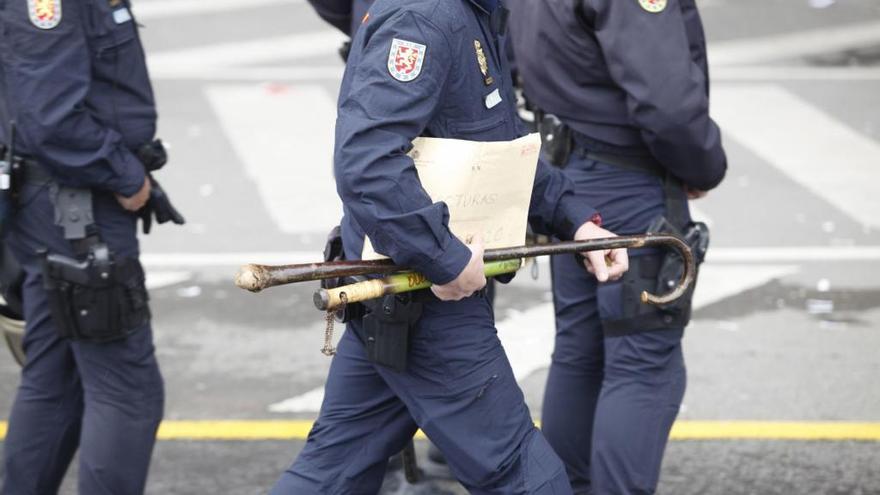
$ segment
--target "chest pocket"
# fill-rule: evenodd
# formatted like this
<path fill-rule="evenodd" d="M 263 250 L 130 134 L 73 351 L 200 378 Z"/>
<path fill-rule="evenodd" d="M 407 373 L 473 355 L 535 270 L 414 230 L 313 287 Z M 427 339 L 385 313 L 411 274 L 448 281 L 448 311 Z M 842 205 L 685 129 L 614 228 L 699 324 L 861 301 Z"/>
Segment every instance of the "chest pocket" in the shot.
<path fill-rule="evenodd" d="M 490 110 L 483 113 L 491 115 L 488 117 L 477 120 L 473 120 L 454 122 L 450 123 L 450 129 L 457 138 L 469 140 L 480 141 L 506 140 L 506 119 L 503 112 L 494 112 Z"/>
<path fill-rule="evenodd" d="M 464 72 L 456 89 L 463 103 L 460 109 L 460 114 L 451 119 L 449 126 L 452 133 L 458 138 L 479 141 L 510 140 L 510 105 L 516 104 L 505 92 L 504 66 L 495 59 L 494 52 L 485 39 L 480 36 L 478 40 L 464 42 L 464 52 L 461 58 L 464 62 L 461 66 Z"/>
<path fill-rule="evenodd" d="M 134 20 L 126 2 L 115 0 L 88 0 L 86 6 L 88 22 L 86 25 L 88 38 L 96 59 L 100 60 L 109 57 L 113 59 L 112 55 L 122 47 L 133 44 L 136 34 Z"/>

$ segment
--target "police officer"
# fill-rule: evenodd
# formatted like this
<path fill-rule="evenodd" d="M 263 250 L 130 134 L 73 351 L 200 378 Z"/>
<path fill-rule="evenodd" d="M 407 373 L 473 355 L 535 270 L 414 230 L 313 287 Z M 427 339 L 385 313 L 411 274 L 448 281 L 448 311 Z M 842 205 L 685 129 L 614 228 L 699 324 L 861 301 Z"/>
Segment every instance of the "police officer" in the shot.
<path fill-rule="evenodd" d="M 157 116 L 138 31 L 127 0 L 0 0 L 0 144 L 14 147 L 19 165 L 18 207 L 6 239 L 25 270 L 24 311 L 27 323 L 24 346 L 27 360 L 10 417 L 5 444 L 4 494 L 55 494 L 75 453 L 79 449 L 79 493 L 119 495 L 143 493 L 155 435 L 163 413 L 163 383 L 155 355 L 136 231 L 138 215 L 151 197 L 151 182 L 146 174 L 144 149 L 152 149 Z M 12 119 L 17 123 L 17 139 L 9 140 Z"/>
<path fill-rule="evenodd" d="M 480 291 L 485 285 L 481 244 L 466 245 L 449 232 L 447 205 L 432 202 L 421 186 L 413 162 L 406 154 L 418 135 L 482 141 L 510 140 L 521 135 L 507 62 L 499 48 L 503 46 L 506 12 L 497 0 L 377 0 L 355 36 L 340 95 L 336 133 L 335 173 L 344 208 L 342 231 L 346 258 L 359 259 L 366 235 L 376 250 L 425 274 L 436 286 L 411 298 L 386 297 L 349 322 L 332 363 L 321 412 L 300 455 L 275 486 L 273 494 L 377 493 L 389 456 L 401 450 L 420 426 L 445 454 L 454 475 L 473 493 L 571 493 L 563 466 L 533 422 L 495 331 L 491 306 Z M 612 235 L 592 222 L 597 212 L 574 197 L 563 175 L 546 165 L 539 165 L 529 218 L 535 228 L 566 238 L 585 239 Z M 590 253 L 590 261 L 602 280 L 619 277 L 627 267 L 626 250 Z M 405 366 L 394 369 L 377 349 L 383 339 L 396 339 L 407 329 L 410 340 Z"/>
<path fill-rule="evenodd" d="M 604 227 L 624 235 L 652 231 L 675 232 L 691 239 L 698 251 L 705 247 L 705 230 L 690 221 L 685 197 L 698 198 L 720 183 L 727 167 L 718 126 L 709 118 L 709 83 L 704 35 L 695 0 L 511 0 L 511 38 L 526 96 L 538 112 L 547 139 L 546 151 L 575 183 L 578 199 L 601 210 Z M 686 378 L 680 339 L 689 316 L 689 303 L 655 310 L 638 304 L 637 293 L 643 289 L 655 290 L 674 276 L 676 259 L 662 253 L 631 252 L 630 270 L 620 283 L 601 285 L 578 269 L 570 256 L 552 259 L 557 336 L 542 409 L 543 432 L 564 461 L 576 493 L 653 493 L 656 487 L 664 448 L 683 396 Z"/>

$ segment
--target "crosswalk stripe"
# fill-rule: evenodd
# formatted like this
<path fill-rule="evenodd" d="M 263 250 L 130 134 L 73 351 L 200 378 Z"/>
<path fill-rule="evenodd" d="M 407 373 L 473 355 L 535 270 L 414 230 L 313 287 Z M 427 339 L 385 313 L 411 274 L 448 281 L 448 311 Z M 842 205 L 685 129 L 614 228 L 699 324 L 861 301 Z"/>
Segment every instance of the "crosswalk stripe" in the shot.
<path fill-rule="evenodd" d="M 880 144 L 859 133 L 781 87 L 774 85 L 747 85 L 743 86 L 718 86 L 713 93 L 713 112 L 725 133 L 746 147 L 763 160 L 786 174 L 789 178 L 839 209 L 865 227 L 880 227 L 880 197 L 876 187 L 877 166 L 880 159 Z"/>
<path fill-rule="evenodd" d="M 736 248 L 712 247 L 706 259 L 711 263 L 735 263 L 739 264 L 760 263 L 795 263 L 819 261 L 836 262 L 869 261 L 880 261 L 880 246 L 848 246 L 844 247 L 806 246 L 760 246 Z M 321 253 L 319 249 L 302 251 L 232 252 L 223 253 L 213 252 L 146 252 L 141 255 L 141 262 L 149 268 L 163 268 L 185 267 L 193 269 L 217 267 L 222 268 L 234 267 L 247 263 L 256 263 L 272 265 L 307 263 L 320 261 Z M 543 257 L 541 263 L 541 270 L 545 271 L 547 266 Z"/>
<path fill-rule="evenodd" d="M 709 63 L 714 67 L 737 64 L 755 64 L 777 60 L 832 53 L 850 49 L 872 46 L 880 42 L 880 21 L 871 21 L 805 30 L 797 32 L 711 43 L 708 48 Z"/>
<path fill-rule="evenodd" d="M 337 50 L 346 38 L 340 33 L 334 30 L 323 30 L 314 32 L 244 41 L 220 43 L 198 47 L 148 53 L 147 60 L 151 76 L 158 79 L 169 78 L 203 77 L 202 71 L 214 69 L 235 70 L 243 75 L 248 72 L 250 66 L 271 62 L 285 61 L 289 63 L 298 60 L 316 58 L 338 60 Z"/>
<path fill-rule="evenodd" d="M 150 20 L 189 15 L 197 15 L 201 17 L 207 14 L 274 6 L 303 4 L 306 0 L 213 0 L 209 2 L 204 0 L 156 0 L 149 2 L 138 2 L 133 6 L 133 10 L 139 21 Z"/>
<path fill-rule="evenodd" d="M 798 66 L 776 66 L 727 66 L 713 67 L 711 73 L 713 81 L 718 82 L 750 81 L 769 82 L 804 81 L 840 81 L 844 82 L 875 81 L 880 80 L 880 67 L 820 67 Z"/>
<path fill-rule="evenodd" d="M 156 68 L 155 74 L 151 74 L 154 80 L 173 81 L 242 82 L 264 82 L 268 81 L 289 82 L 319 82 L 332 81 L 337 86 L 342 78 L 344 69 L 341 62 L 337 65 L 298 67 L 206 67 L 197 65 L 191 66 L 178 61 L 172 64 L 168 59 L 155 62 Z"/>
<path fill-rule="evenodd" d="M 217 86 L 206 88 L 206 93 L 236 153 L 245 166 L 248 176 L 256 183 L 270 214 L 282 232 L 326 231 L 328 226 L 336 225 L 341 217 L 341 204 L 338 200 L 332 170 L 333 133 L 335 122 L 335 105 L 326 89 L 313 85 L 279 86 L 246 85 Z"/>

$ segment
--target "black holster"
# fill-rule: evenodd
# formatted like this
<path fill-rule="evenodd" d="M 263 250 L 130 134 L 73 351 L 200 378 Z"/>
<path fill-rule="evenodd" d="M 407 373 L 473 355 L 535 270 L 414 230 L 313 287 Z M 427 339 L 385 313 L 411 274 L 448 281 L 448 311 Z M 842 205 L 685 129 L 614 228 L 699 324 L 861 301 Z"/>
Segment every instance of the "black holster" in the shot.
<path fill-rule="evenodd" d="M 542 153 L 544 157 L 550 164 L 563 169 L 567 164 L 570 158 L 574 148 L 574 140 L 572 130 L 555 115 L 536 110 L 535 115 L 537 129 L 540 134 L 542 142 Z"/>
<path fill-rule="evenodd" d="M 81 261 L 61 255 L 42 252 L 43 285 L 47 294 L 50 312 L 61 336 L 70 339 L 93 342 L 107 342 L 125 338 L 137 331 L 150 321 L 149 298 L 145 285 L 144 271 L 139 261 L 131 258 L 113 259 L 105 244 L 97 244 L 91 248 L 85 260 Z"/>
<path fill-rule="evenodd" d="M 670 328 L 678 328 L 686 326 L 690 315 L 690 298 L 685 296 L 670 305 L 660 307 L 644 304 L 640 298 L 643 291 L 654 291 L 660 278 L 661 266 L 665 264 L 668 257 L 664 254 L 656 253 L 631 258 L 629 269 L 618 282 L 613 282 L 599 286 L 599 291 L 612 291 L 619 284 L 620 314 L 613 317 L 602 315 L 602 323 L 604 335 L 614 337 Z"/>
<path fill-rule="evenodd" d="M 620 319 L 603 320 L 603 327 L 606 335 L 616 336 L 669 328 L 683 328 L 690 322 L 692 310 L 692 300 L 697 278 L 685 294 L 671 303 L 660 306 L 649 306 L 641 303 L 640 294 L 644 291 L 662 294 L 668 292 L 677 286 L 685 270 L 684 259 L 677 251 L 668 250 L 660 253 L 634 257 L 629 270 L 622 278 L 622 314 Z M 666 216 L 657 218 L 648 229 L 648 234 L 671 234 L 682 238 L 692 251 L 697 270 L 705 258 L 710 239 L 708 226 L 701 222 L 693 222 L 688 218 L 682 183 L 666 171 L 662 176 L 666 206 Z M 641 169 L 649 173 L 660 173 L 635 160 L 628 161 L 627 157 L 619 157 L 620 163 L 610 162 L 628 169 Z"/>
<path fill-rule="evenodd" d="M 361 303 L 365 309 L 365 314 L 362 319 L 363 339 L 367 354 L 367 358 L 372 362 L 389 368 L 399 372 L 405 371 L 411 338 L 422 312 L 422 303 L 415 300 L 412 294 L 386 295 L 379 299 Z"/>

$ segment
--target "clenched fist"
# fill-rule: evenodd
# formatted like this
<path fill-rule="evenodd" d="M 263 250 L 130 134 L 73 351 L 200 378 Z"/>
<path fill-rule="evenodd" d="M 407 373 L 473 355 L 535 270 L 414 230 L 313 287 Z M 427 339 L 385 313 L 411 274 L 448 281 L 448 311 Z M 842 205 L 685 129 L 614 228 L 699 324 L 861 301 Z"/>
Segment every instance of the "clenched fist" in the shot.
<path fill-rule="evenodd" d="M 615 249 L 611 250 L 592 251 L 584 253 L 586 269 L 592 274 L 594 274 L 599 282 L 619 280 L 629 268 L 627 249 Z M 616 237 L 616 235 L 598 226 L 592 222 L 587 222 L 580 227 L 575 234 L 574 240 L 585 240 L 603 238 Z"/>
<path fill-rule="evenodd" d="M 433 285 L 431 288 L 432 292 L 441 300 L 446 301 L 457 301 L 470 296 L 475 292 L 486 286 L 487 282 L 484 271 L 483 254 L 484 256 L 484 244 L 482 238 L 477 238 L 473 243 L 468 246 L 472 253 L 470 261 L 456 279 L 444 285 Z"/>

